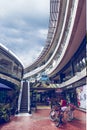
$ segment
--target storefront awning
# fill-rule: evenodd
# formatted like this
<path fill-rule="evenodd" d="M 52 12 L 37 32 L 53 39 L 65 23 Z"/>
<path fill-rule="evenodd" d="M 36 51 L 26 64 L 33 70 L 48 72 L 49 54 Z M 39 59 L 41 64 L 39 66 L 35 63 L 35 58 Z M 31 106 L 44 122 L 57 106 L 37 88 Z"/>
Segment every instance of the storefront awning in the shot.
<path fill-rule="evenodd" d="M 0 89 L 7 89 L 11 90 L 11 88 L 4 84 L 0 83 Z"/>

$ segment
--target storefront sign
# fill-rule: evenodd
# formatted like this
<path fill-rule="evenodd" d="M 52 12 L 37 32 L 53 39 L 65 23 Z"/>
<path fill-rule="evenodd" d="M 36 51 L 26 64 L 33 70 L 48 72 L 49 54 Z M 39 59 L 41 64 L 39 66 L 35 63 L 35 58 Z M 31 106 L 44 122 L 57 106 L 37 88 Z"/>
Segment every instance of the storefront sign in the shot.
<path fill-rule="evenodd" d="M 40 79 L 42 81 L 49 81 L 49 77 L 46 75 L 42 75 Z"/>
<path fill-rule="evenodd" d="M 56 90 L 56 93 L 60 93 L 64 91 L 63 90 L 59 88 L 59 89 Z"/>

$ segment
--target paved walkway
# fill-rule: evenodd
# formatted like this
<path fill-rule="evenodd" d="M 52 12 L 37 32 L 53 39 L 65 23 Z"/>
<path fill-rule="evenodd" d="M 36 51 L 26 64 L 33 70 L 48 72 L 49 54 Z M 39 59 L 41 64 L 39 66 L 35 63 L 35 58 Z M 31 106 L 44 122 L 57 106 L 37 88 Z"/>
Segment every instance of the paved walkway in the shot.
<path fill-rule="evenodd" d="M 80 111 L 75 110 L 74 117 L 75 115 L 75 120 L 71 121 L 73 122 L 68 122 L 63 125 L 63 128 L 57 128 L 54 123 L 55 122 L 50 121 L 49 116 L 50 109 L 44 107 L 44 109 L 38 108 L 37 112 L 34 112 L 31 117 L 28 113 L 26 114 L 21 114 L 16 116 L 12 118 L 10 122 L 0 126 L 0 130 L 86 130 L 86 120 L 85 113 Z"/>

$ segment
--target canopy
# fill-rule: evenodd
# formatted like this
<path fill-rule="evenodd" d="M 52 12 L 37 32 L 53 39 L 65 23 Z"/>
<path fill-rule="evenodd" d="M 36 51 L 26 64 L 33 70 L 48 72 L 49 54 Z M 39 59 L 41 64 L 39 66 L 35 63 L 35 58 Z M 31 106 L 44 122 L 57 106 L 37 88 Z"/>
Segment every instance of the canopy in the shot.
<path fill-rule="evenodd" d="M 11 88 L 4 84 L 0 83 L 0 89 L 11 89 Z"/>

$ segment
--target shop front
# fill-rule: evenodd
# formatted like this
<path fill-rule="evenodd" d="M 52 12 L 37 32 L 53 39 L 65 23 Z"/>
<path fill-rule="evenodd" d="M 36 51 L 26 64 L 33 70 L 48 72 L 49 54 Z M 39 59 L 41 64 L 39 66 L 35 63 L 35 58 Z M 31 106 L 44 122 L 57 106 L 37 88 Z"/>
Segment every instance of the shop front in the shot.
<path fill-rule="evenodd" d="M 74 88 L 70 88 L 66 90 L 65 91 L 65 96 L 68 103 L 71 103 L 77 106 L 77 102 L 76 89 Z"/>
<path fill-rule="evenodd" d="M 49 102 L 52 96 L 54 95 L 55 91 L 54 89 L 50 89 L 49 87 L 49 89 L 45 88 L 34 88 L 36 89 L 32 89 L 31 92 L 31 107 L 37 106 L 41 105 L 39 106 L 47 105 L 48 107 L 49 103 Z"/>
<path fill-rule="evenodd" d="M 84 79 L 86 78 L 82 79 L 70 85 L 65 87 L 64 90 L 65 97 L 68 103 L 72 103 L 78 107 L 79 109 L 86 110 L 87 109 L 86 105 L 87 97 L 87 90 L 86 79 Z"/>
<path fill-rule="evenodd" d="M 82 109 L 85 109 L 86 111 L 86 107 L 87 95 L 87 85 L 83 85 L 77 88 L 76 89 L 77 99 L 78 107 Z"/>

